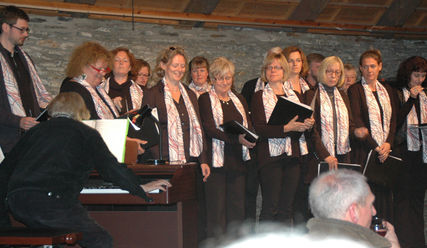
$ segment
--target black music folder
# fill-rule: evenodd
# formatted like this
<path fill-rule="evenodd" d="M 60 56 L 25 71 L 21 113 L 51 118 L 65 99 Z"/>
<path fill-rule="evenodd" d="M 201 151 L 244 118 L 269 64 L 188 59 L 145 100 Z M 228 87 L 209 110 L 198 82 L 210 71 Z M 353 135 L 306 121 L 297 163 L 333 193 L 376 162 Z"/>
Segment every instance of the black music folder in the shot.
<path fill-rule="evenodd" d="M 129 127 L 129 132 L 128 136 L 132 138 L 136 138 L 147 141 L 147 143 L 141 146 L 145 149 L 147 149 L 151 147 L 159 144 L 159 142 L 160 138 L 159 133 L 154 121 L 150 118 L 144 118 L 142 121 L 141 126 L 136 125 L 132 121 L 132 123 Z"/>
<path fill-rule="evenodd" d="M 362 169 L 361 165 L 357 164 L 347 163 L 338 163 L 338 169 L 348 169 L 357 171 L 361 173 L 362 173 Z M 324 172 L 330 171 L 329 170 L 329 164 L 326 162 L 320 162 L 318 165 L 318 175 Z"/>
<path fill-rule="evenodd" d="M 391 188 L 398 186 L 399 178 L 404 173 L 405 167 L 403 160 L 401 158 L 391 155 L 383 162 L 385 163 L 380 163 L 378 158 L 378 154 L 375 150 L 371 150 L 368 155 L 367 159 L 363 173 L 368 179 L 370 181 L 376 184 Z"/>
<path fill-rule="evenodd" d="M 257 141 L 259 137 L 258 135 L 252 132 L 237 121 L 233 120 L 220 125 L 224 130 L 227 133 L 240 135 L 238 134 L 245 134 L 245 139 L 253 143 Z"/>
<path fill-rule="evenodd" d="M 292 101 L 283 96 L 279 96 L 277 102 L 268 122 L 269 125 L 285 125 L 297 115 L 299 116 L 297 121 L 303 122 L 307 118 L 311 117 L 313 111 L 311 107 L 305 104 Z"/>

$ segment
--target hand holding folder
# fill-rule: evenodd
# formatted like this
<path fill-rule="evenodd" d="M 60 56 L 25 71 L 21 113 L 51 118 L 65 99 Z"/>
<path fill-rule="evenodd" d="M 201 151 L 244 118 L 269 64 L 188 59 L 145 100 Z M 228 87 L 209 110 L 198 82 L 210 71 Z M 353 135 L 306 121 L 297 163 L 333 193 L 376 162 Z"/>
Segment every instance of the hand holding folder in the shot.
<path fill-rule="evenodd" d="M 372 182 L 389 188 L 393 188 L 398 186 L 399 178 L 402 174 L 405 169 L 404 161 L 400 158 L 392 155 L 389 155 L 387 159 L 381 164 L 379 160 L 377 151 L 371 150 L 368 155 L 367 159 L 363 173 L 368 179 L 368 180 Z"/>

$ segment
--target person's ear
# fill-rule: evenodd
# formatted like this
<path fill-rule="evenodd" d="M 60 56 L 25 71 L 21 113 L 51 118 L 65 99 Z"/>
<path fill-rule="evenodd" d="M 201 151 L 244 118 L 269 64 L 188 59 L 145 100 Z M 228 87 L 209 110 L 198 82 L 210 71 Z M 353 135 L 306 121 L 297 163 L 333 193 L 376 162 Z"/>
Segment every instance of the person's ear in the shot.
<path fill-rule="evenodd" d="M 6 23 L 2 23 L 1 28 L 1 33 L 5 33 L 4 32 L 9 30 L 10 29 L 10 25 Z"/>
<path fill-rule="evenodd" d="M 359 208 L 357 204 L 355 203 L 354 203 L 350 205 L 348 212 L 350 219 L 350 220 L 352 223 L 357 224 L 359 219 Z"/>

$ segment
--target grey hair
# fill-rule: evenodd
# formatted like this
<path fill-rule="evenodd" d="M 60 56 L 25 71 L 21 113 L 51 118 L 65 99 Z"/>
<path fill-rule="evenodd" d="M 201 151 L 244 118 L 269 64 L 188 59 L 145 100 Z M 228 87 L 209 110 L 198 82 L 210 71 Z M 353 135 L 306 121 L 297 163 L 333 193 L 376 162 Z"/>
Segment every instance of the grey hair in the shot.
<path fill-rule="evenodd" d="M 313 216 L 320 218 L 329 218 L 340 219 L 344 218 L 349 207 L 354 203 L 361 205 L 366 205 L 366 199 L 371 191 L 366 181 L 366 177 L 359 173 L 351 170 L 340 169 L 338 170 L 333 170 L 322 174 L 313 181 L 309 190 L 309 202 Z"/>

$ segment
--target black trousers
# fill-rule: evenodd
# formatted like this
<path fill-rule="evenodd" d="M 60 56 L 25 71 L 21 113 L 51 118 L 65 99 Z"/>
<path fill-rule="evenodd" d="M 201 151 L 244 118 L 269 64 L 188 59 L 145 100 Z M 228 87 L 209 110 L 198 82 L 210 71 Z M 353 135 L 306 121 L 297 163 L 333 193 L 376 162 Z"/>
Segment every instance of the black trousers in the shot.
<path fill-rule="evenodd" d="M 257 198 L 259 186 L 259 182 L 258 167 L 256 161 L 255 152 L 251 152 L 251 160 L 245 162 L 245 166 L 247 170 L 246 180 L 246 184 L 245 207 L 245 218 L 249 220 L 254 221 L 256 220 L 256 208 Z"/>
<path fill-rule="evenodd" d="M 244 221 L 245 215 L 245 174 L 236 172 L 232 173 L 227 172 L 224 170 L 211 169 L 211 173 L 205 185 L 205 191 L 207 216 L 207 237 L 218 237 L 225 233 L 227 229 L 233 226 L 239 226 Z"/>
<path fill-rule="evenodd" d="M 278 221 L 283 223 L 286 225 L 291 226 L 293 221 L 293 208 L 295 196 L 300 176 L 300 167 L 298 158 L 287 158 L 276 161 L 264 166 L 260 170 L 260 180 L 263 200 L 262 201 L 262 208 L 260 216 L 260 221 Z"/>
<path fill-rule="evenodd" d="M 394 226 L 402 248 L 412 248 L 425 247 L 424 224 L 424 217 L 423 213 L 424 209 L 424 200 L 427 181 L 427 164 L 424 164 L 422 160 L 422 151 L 415 152 L 407 151 L 404 155 L 404 161 L 406 161 L 406 167 L 407 169 L 402 176 L 403 180 L 400 187 L 394 191 L 394 211 L 395 217 Z"/>
<path fill-rule="evenodd" d="M 72 230 L 78 231 L 82 233 L 82 238 L 78 243 L 81 247 L 88 248 L 113 248 L 112 236 L 92 219 L 88 215 L 86 209 L 77 201 L 71 202 L 65 199 L 61 195 L 35 190 L 20 190 L 9 194 L 7 202 L 10 210 L 15 219 L 23 223 L 30 228 L 54 228 Z"/>

